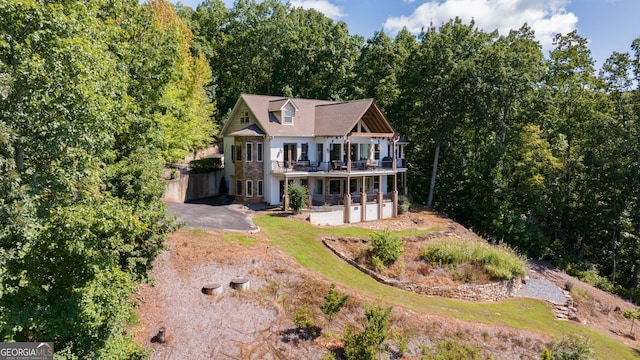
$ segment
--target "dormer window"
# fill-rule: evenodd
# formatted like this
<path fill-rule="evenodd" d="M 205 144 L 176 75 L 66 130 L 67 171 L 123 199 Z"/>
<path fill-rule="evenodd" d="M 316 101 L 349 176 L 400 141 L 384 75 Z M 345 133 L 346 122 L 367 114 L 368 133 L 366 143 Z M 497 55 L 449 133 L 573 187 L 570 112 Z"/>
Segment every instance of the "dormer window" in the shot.
<path fill-rule="evenodd" d="M 240 123 L 243 124 L 248 123 L 250 122 L 250 118 L 249 113 L 248 111 L 241 111 L 240 114 Z"/>
<path fill-rule="evenodd" d="M 284 108 L 283 113 L 283 124 L 287 124 L 292 125 L 295 113 L 294 109 L 288 106 Z"/>

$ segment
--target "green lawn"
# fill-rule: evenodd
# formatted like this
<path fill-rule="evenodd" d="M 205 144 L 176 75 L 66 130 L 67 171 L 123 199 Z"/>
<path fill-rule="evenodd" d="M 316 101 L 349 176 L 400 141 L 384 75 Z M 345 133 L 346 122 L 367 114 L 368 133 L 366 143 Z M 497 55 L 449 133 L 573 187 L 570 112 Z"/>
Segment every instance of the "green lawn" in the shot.
<path fill-rule="evenodd" d="M 475 321 L 492 324 L 504 324 L 516 328 L 536 331 L 558 337 L 568 334 L 581 334 L 591 339 L 597 358 L 628 359 L 637 359 L 638 355 L 632 350 L 610 337 L 570 322 L 555 320 L 548 306 L 544 302 L 531 299 L 515 298 L 499 302 L 485 303 L 475 303 L 441 298 L 421 296 L 379 283 L 356 269 L 343 262 L 322 245 L 317 239 L 319 235 L 352 236 L 369 236 L 373 231 L 360 228 L 341 227 L 333 229 L 316 227 L 309 224 L 277 216 L 265 215 L 254 219 L 255 224 L 258 225 L 275 246 L 293 256 L 301 265 L 318 272 L 332 280 L 357 291 L 393 305 L 398 305 L 413 309 L 454 317 L 462 320 Z M 412 230 L 393 233 L 400 236 L 421 233 Z"/>

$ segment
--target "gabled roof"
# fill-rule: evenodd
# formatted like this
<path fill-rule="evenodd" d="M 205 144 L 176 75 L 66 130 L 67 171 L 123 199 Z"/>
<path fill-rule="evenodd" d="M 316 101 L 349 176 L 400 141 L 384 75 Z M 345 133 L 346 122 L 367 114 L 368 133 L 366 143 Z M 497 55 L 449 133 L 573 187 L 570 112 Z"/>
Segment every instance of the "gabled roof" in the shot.
<path fill-rule="evenodd" d="M 273 96 L 255 95 L 242 94 L 236 104 L 222 130 L 222 134 L 226 135 L 230 120 L 235 118 L 238 111 L 245 106 L 249 109 L 258 124 L 257 128 L 264 131 L 265 135 L 273 136 L 311 137 L 315 136 L 338 137 L 343 137 L 351 133 L 361 119 L 373 134 L 371 136 L 394 136 L 396 133 L 373 99 L 368 99 L 339 102 L 333 101 L 297 98 L 293 99 Z M 293 124 L 281 124 L 274 112 L 280 111 L 288 102 L 296 108 Z M 236 136 L 237 131 L 230 135 Z"/>

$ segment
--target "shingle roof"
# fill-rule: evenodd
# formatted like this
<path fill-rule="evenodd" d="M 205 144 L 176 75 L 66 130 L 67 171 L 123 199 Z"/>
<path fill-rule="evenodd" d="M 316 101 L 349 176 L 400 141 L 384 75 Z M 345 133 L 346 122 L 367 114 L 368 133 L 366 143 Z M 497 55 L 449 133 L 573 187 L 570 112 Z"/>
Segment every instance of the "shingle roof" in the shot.
<path fill-rule="evenodd" d="M 366 122 L 372 132 L 390 134 L 395 132 L 376 104 L 373 99 L 366 99 L 340 102 L 324 100 L 279 97 L 273 96 L 242 94 L 231 115 L 233 117 L 239 105 L 243 102 L 250 109 L 259 125 L 258 129 L 262 128 L 267 135 L 274 136 L 310 136 L 329 136 L 342 137 L 348 134 L 361 118 Z M 281 109 L 290 100 L 297 109 L 292 125 L 281 124 L 273 112 Z M 230 135 L 239 135 L 237 131 Z"/>
<path fill-rule="evenodd" d="M 252 124 L 240 130 L 234 132 L 229 135 L 236 136 L 261 136 L 265 135 L 265 133 L 259 126 L 255 124 Z"/>

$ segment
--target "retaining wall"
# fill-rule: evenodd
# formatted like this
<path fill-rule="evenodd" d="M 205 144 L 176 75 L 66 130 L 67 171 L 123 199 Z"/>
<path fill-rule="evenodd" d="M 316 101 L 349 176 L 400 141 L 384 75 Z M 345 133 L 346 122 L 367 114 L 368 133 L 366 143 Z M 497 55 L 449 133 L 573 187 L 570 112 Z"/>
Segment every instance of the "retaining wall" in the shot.
<path fill-rule="evenodd" d="M 522 286 L 522 282 L 520 278 L 509 280 L 505 280 L 493 283 L 476 285 L 472 284 L 465 284 L 456 286 L 446 287 L 441 286 L 435 287 L 419 284 L 403 282 L 387 278 L 357 263 L 333 247 L 329 242 L 336 240 L 332 238 L 323 238 L 322 242 L 337 255 L 351 265 L 370 276 L 379 282 L 405 290 L 424 295 L 436 296 L 473 301 L 497 301 L 514 295 Z"/>
<path fill-rule="evenodd" d="M 170 202 L 174 202 L 183 203 L 188 201 L 218 195 L 219 187 L 223 177 L 223 170 L 216 170 L 211 172 L 198 174 L 191 174 L 187 172 L 181 173 L 179 178 L 166 181 L 166 186 L 165 193 L 162 200 Z"/>

